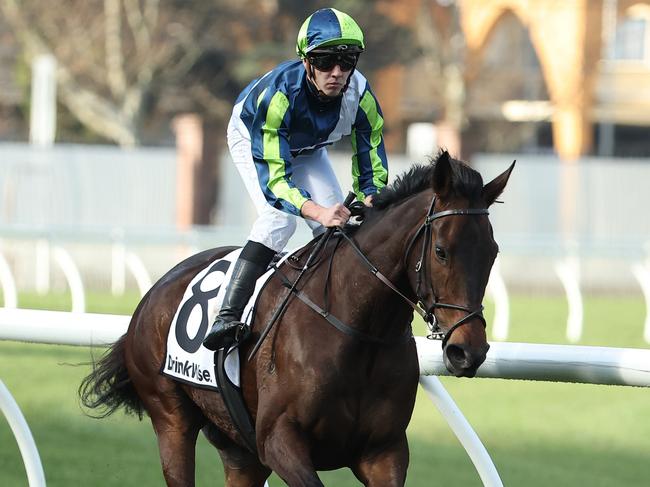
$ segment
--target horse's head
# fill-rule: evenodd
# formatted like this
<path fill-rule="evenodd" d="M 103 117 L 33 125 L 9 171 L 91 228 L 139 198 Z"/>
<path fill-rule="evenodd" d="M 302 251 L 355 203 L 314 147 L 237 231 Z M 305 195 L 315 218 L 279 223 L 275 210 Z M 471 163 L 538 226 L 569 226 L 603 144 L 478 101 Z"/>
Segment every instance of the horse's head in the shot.
<path fill-rule="evenodd" d="M 430 201 L 428 215 L 422 228 L 415 234 L 409 247 L 409 277 L 420 301 L 429 311 L 434 328 L 443 338 L 443 356 L 447 368 L 453 375 L 472 377 L 485 359 L 489 346 L 487 342 L 484 319 L 482 315 L 482 303 L 490 272 L 498 252 L 498 247 L 494 239 L 487 209 L 503 191 L 514 165 L 485 186 L 480 174 L 461 162 L 450 158 L 448 152 L 442 152 L 435 162 L 431 183 L 434 195 Z"/>

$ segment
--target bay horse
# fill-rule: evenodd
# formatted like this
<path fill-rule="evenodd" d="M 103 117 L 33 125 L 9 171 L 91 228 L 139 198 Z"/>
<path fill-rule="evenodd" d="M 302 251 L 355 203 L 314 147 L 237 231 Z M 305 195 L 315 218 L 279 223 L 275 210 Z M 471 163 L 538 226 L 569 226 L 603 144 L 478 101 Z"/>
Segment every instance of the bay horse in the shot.
<path fill-rule="evenodd" d="M 147 412 L 157 436 L 164 477 L 168 486 L 194 486 L 195 444 L 200 430 L 217 449 L 223 462 L 227 487 L 262 486 L 273 470 L 290 486 L 323 486 L 316 471 L 347 467 L 366 486 L 404 486 L 409 458 L 406 430 L 413 411 L 419 375 L 416 347 L 411 331 L 414 303 L 418 301 L 443 334 L 444 361 L 452 375 L 474 377 L 488 350 L 481 302 L 498 249 L 486 211 L 505 187 L 515 163 L 485 186 L 479 173 L 442 151 L 430 164 L 415 166 L 376 195 L 363 223 L 347 241 L 332 239 L 322 254 L 332 256 L 319 261 L 302 282 L 301 291 L 358 334 L 341 333 L 295 295 L 251 361 L 245 360 L 269 317 L 287 293 L 286 285 L 275 273 L 259 296 L 250 340 L 241 345 L 241 382 L 244 399 L 255 425 L 257 453 L 251 452 L 234 426 L 219 393 L 187 385 L 159 374 L 166 354 L 166 339 L 172 318 L 191 279 L 213 261 L 234 248 L 211 249 L 188 258 L 166 273 L 138 304 L 127 331 L 104 355 L 78 388 L 83 405 L 99 409 L 101 418 L 122 407 L 140 417 Z M 285 263 L 279 269 L 291 280 L 298 271 Z"/>

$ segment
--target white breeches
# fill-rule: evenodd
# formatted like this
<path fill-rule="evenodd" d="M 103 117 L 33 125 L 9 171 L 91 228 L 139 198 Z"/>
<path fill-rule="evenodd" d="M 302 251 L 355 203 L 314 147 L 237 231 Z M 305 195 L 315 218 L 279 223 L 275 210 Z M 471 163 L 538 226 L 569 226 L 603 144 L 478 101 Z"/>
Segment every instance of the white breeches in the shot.
<path fill-rule="evenodd" d="M 250 133 L 239 117 L 241 107 L 236 105 L 227 130 L 228 144 L 231 156 L 255 205 L 258 216 L 247 239 L 262 244 L 278 252 L 284 248 L 295 231 L 298 217 L 275 208 L 269 205 L 262 191 L 252 157 Z M 321 148 L 308 155 L 302 155 L 292 159 L 292 180 L 296 186 L 309 192 L 313 201 L 322 206 L 329 207 L 338 202 L 344 202 L 342 192 L 325 148 Z M 304 218 L 315 236 L 323 232 L 324 228 L 319 223 Z"/>

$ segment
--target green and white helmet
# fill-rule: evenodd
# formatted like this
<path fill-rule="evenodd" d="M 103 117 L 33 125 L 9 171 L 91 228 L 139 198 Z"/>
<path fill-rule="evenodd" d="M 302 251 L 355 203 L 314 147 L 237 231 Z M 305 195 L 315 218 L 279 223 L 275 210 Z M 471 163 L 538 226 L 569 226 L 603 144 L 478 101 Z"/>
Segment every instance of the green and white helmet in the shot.
<path fill-rule="evenodd" d="M 309 53 L 315 49 L 338 45 L 345 45 L 351 47 L 357 52 L 363 51 L 365 47 L 363 35 L 362 31 L 354 19 L 347 14 L 332 8 L 324 8 L 315 12 L 306 19 L 302 25 L 298 33 L 296 49 L 297 55 L 301 58 L 305 58 Z"/>

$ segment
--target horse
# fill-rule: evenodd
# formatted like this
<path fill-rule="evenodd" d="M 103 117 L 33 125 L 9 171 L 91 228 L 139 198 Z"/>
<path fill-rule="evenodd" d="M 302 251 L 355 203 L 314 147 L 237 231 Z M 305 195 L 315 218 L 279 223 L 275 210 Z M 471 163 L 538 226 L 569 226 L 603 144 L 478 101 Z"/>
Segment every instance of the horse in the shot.
<path fill-rule="evenodd" d="M 498 252 L 487 209 L 503 191 L 515 163 L 485 186 L 479 173 L 443 151 L 427 164 L 416 165 L 375 196 L 360 227 L 344 239 L 334 238 L 324 246 L 323 255 L 302 282 L 300 291 L 354 333 L 345 333 L 331 326 L 324 316 L 294 296 L 254 356 L 241 361 L 241 392 L 255 426 L 256 451 L 251 451 L 231 419 L 220 394 L 170 379 L 160 373 L 166 350 L 166 339 L 172 318 L 188 284 L 198 272 L 236 247 L 210 249 L 188 258 L 166 273 L 140 301 L 126 333 L 109 348 L 78 388 L 82 403 L 89 408 L 98 408 L 97 417 L 105 417 L 121 407 L 141 418 L 148 413 L 157 438 L 164 477 L 168 486 L 194 486 L 195 444 L 200 430 L 217 449 L 222 460 L 227 487 L 262 486 L 273 470 L 290 486 L 323 486 L 317 471 L 349 467 L 359 481 L 368 486 L 404 486 L 409 458 L 406 430 L 413 411 L 420 369 L 410 323 L 416 307 L 443 337 L 445 365 L 454 376 L 473 377 L 486 356 L 488 346 L 481 304 L 492 266 Z M 287 293 L 287 284 L 275 272 L 258 298 L 251 337 L 240 346 L 241 357 L 248 357 L 266 322 Z M 287 280 L 298 276 L 297 268 L 286 263 L 278 267 Z"/>

